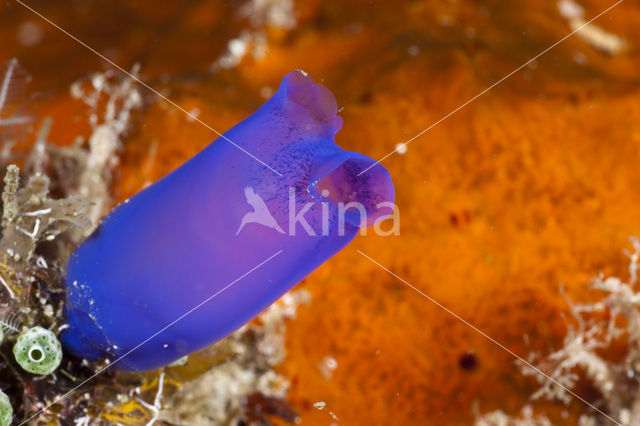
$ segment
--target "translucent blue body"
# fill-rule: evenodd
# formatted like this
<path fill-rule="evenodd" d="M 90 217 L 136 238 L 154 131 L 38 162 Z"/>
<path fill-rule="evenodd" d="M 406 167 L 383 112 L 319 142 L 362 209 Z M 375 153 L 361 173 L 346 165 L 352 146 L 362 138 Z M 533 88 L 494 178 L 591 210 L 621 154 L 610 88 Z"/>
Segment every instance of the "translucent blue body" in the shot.
<path fill-rule="evenodd" d="M 285 77 L 277 93 L 256 112 L 227 132 L 225 136 L 277 171 L 279 175 L 227 141 L 218 139 L 182 166 L 117 207 L 103 220 L 96 231 L 71 256 L 66 280 L 68 291 L 66 310 L 69 326 L 60 337 L 66 349 L 89 360 L 125 357 L 118 361 L 117 367 L 131 372 L 158 368 L 221 339 L 252 319 L 353 239 L 361 226 L 367 226 L 387 216 L 392 211 L 388 205 L 394 198 L 393 187 L 387 170 L 361 154 L 343 151 L 332 139 L 342 125 L 332 94 L 301 71 L 294 71 Z M 364 206 L 364 210 L 350 209 L 340 218 L 340 204 L 355 201 Z M 266 207 L 270 215 L 252 213 Z M 208 302 L 182 317 L 209 297 Z M 303 221 L 295 219 L 302 212 Z M 359 177 L 360 172 L 373 165 Z"/>

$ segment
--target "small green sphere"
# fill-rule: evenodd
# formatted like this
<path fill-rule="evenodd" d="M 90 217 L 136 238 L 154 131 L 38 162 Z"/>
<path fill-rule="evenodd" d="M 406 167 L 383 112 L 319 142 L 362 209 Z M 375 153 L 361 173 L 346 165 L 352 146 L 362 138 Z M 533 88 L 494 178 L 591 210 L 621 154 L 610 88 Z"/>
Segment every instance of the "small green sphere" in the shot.
<path fill-rule="evenodd" d="M 1 389 L 0 391 L 0 426 L 8 426 L 12 423 L 13 411 L 12 406 L 8 397 Z"/>
<path fill-rule="evenodd" d="M 62 358 L 62 348 L 60 343 L 54 333 L 41 327 L 37 326 L 30 329 L 19 337 L 13 348 L 14 357 L 23 369 L 34 374 L 46 375 L 51 373 L 56 370 L 60 363 Z"/>

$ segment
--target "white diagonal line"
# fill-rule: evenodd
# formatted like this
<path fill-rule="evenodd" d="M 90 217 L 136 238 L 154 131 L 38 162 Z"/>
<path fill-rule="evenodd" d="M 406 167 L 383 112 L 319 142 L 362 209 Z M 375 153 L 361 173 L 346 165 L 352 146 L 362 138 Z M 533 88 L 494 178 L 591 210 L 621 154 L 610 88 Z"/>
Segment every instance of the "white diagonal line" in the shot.
<path fill-rule="evenodd" d="M 221 138 L 225 140 L 279 176 L 283 176 L 282 174 L 230 139 L 210 126 L 188 111 L 150 86 L 103 55 L 64 29 L 24 3 L 20 0 L 14 0 L 18 3 L 23 6 L 60 31 L 80 44 L 123 73 L 143 86 L 156 95 L 184 113 L 192 119 L 198 122 L 216 134 Z"/>
<path fill-rule="evenodd" d="M 405 147 L 411 142 L 418 138 L 431 129 L 480 97 L 522 69 L 526 66 L 540 57 L 597 19 L 624 1 L 625 0 L 619 0 L 601 13 L 600 13 L 590 20 L 581 25 L 558 41 L 547 48 L 511 72 L 504 76 L 499 80 L 447 114 L 443 117 L 420 132 L 415 136 L 400 145 L 401 147 Z M 396 152 L 397 148 L 392 151 L 359 173 L 358 177 L 373 167 L 377 165 Z"/>
<path fill-rule="evenodd" d="M 420 290 L 387 268 L 358 249 L 356 249 L 357 252 L 382 269 L 421 295 L 425 298 L 481 335 L 535 371 L 551 382 L 560 387 L 573 396 L 617 425 L 621 426 L 623 425 L 605 413 L 560 383 L 552 377 L 542 371 L 515 353 L 504 345 L 487 334 L 480 329 L 469 322 L 437 301 Z"/>
<path fill-rule="evenodd" d="M 178 318 L 161 329 L 109 364 L 98 371 L 64 394 L 55 398 L 52 402 L 29 417 L 21 422 L 18 426 L 22 426 L 51 406 L 59 402 L 63 399 L 107 369 L 114 365 L 119 361 L 158 335 L 214 298 L 254 271 L 283 252 L 283 249 L 280 250 L 263 261 L 259 264 L 212 295 L 186 312 Z"/>

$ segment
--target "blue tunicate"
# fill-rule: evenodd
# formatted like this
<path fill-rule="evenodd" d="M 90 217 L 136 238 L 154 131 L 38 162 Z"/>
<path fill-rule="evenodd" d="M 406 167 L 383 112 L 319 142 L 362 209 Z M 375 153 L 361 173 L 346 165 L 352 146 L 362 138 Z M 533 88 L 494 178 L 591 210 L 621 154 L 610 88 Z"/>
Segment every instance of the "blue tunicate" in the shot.
<path fill-rule="evenodd" d="M 364 155 L 343 150 L 335 144 L 334 137 L 342 125 L 333 95 L 301 71 L 294 71 L 286 76 L 276 94 L 257 111 L 176 170 L 114 209 L 102 222 L 94 234 L 79 247 L 70 258 L 66 280 L 68 291 L 66 309 L 69 327 L 61 336 L 64 345 L 71 352 L 90 360 L 124 357 L 117 365 L 124 370 L 141 371 L 161 367 L 219 340 L 252 319 L 353 239 L 360 228 L 377 222 L 391 213 L 395 193 L 387 170 Z"/>

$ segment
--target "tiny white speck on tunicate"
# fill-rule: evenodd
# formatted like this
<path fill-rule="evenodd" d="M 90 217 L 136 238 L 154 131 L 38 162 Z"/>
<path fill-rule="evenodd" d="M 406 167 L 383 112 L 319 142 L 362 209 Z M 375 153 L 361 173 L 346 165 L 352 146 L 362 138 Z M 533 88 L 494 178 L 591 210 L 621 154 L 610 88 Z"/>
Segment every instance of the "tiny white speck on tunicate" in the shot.
<path fill-rule="evenodd" d="M 334 370 L 337 368 L 338 364 L 334 357 L 325 357 L 324 362 L 328 369 Z"/>
<path fill-rule="evenodd" d="M 313 404 L 313 405 L 316 409 L 321 410 L 322 410 L 326 407 L 326 403 L 323 401 L 319 401 Z"/>
<path fill-rule="evenodd" d="M 188 360 L 188 356 L 185 355 L 177 360 L 169 364 L 169 367 L 173 367 L 182 366 L 186 364 Z"/>
<path fill-rule="evenodd" d="M 588 61 L 586 55 L 579 51 L 577 51 L 572 55 L 573 61 L 580 65 L 586 65 Z"/>
<path fill-rule="evenodd" d="M 38 257 L 36 262 L 38 266 L 43 268 L 47 268 L 48 266 L 45 260 L 42 256 L 38 256 Z"/>
<path fill-rule="evenodd" d="M 438 22 L 441 26 L 448 27 L 452 26 L 454 22 L 454 19 L 450 16 L 446 15 L 445 15 L 438 17 Z"/>
<path fill-rule="evenodd" d="M 231 54 L 237 56 L 243 56 L 247 48 L 247 43 L 240 39 L 232 39 L 228 44 L 228 48 Z"/>
<path fill-rule="evenodd" d="M 399 154 L 405 154 L 407 151 L 407 144 L 405 143 L 398 143 L 395 147 L 395 151 Z"/>
<path fill-rule="evenodd" d="M 91 81 L 93 85 L 96 90 L 101 91 L 104 87 L 106 83 L 106 79 L 104 75 L 100 73 L 97 73 L 92 76 Z"/>
<path fill-rule="evenodd" d="M 332 377 L 333 373 L 338 366 L 338 363 L 336 359 L 330 356 L 325 356 L 320 363 L 319 366 L 320 371 L 325 379 L 328 380 Z"/>
<path fill-rule="evenodd" d="M 187 121 L 192 122 L 196 120 L 196 118 L 198 118 L 201 112 L 199 108 L 195 107 L 190 110 L 188 115 L 187 116 Z"/>
<path fill-rule="evenodd" d="M 260 89 L 260 96 L 265 99 L 266 99 L 270 98 L 273 94 L 273 90 L 272 88 L 268 86 L 265 86 Z"/>
<path fill-rule="evenodd" d="M 43 40 L 44 32 L 40 25 L 32 21 L 26 21 L 19 26 L 17 32 L 17 38 L 20 44 L 27 46 L 34 46 L 38 44 Z"/>
<path fill-rule="evenodd" d="M 557 7 L 561 15 L 562 16 L 567 19 L 581 18 L 584 14 L 584 9 L 578 4 L 572 0 L 561 0 L 557 3 Z"/>

